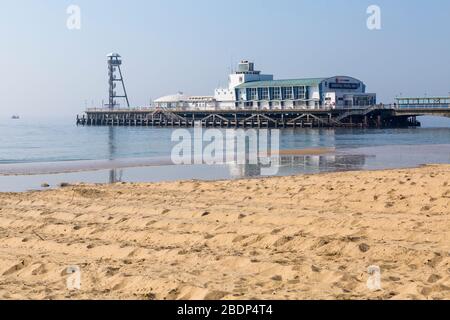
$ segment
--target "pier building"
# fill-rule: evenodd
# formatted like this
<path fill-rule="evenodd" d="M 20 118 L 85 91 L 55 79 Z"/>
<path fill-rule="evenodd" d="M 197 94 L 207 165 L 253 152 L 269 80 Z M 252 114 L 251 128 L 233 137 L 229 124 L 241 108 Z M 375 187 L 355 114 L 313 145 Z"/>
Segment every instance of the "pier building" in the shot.
<path fill-rule="evenodd" d="M 358 108 L 376 105 L 376 93 L 366 93 L 366 85 L 360 80 L 347 76 L 339 76 L 319 78 L 307 78 L 283 80 L 274 80 L 274 74 L 263 74 L 255 68 L 254 63 L 244 59 L 239 64 L 236 71 L 229 75 L 228 87 L 216 89 L 214 96 L 194 97 L 179 94 L 158 98 L 153 105 L 158 108 L 164 108 L 188 110 L 282 110 L 300 109 L 343 108 Z"/>

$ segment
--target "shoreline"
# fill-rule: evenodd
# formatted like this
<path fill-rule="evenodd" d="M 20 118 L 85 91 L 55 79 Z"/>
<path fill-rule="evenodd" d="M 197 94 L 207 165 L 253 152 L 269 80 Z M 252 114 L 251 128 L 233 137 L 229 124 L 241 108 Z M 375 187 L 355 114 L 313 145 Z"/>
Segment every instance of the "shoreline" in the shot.
<path fill-rule="evenodd" d="M 385 168 L 360 170 L 356 169 L 316 172 L 312 173 L 300 173 L 291 175 L 281 176 L 279 175 L 267 176 L 244 177 L 229 179 L 212 179 L 208 180 L 202 179 L 186 179 L 164 180 L 153 182 L 128 182 L 124 181 L 92 183 L 82 181 L 74 183 L 68 183 L 63 186 L 57 186 L 38 189 L 34 189 L 18 192 L 4 192 L 0 191 L 0 195 L 5 194 L 19 194 L 50 191 L 55 191 L 67 188 L 76 187 L 86 187 L 90 186 L 95 187 L 104 187 L 113 186 L 117 184 L 130 185 L 147 185 L 160 184 L 197 182 L 198 183 L 210 183 L 241 182 L 246 182 L 258 180 L 266 180 L 284 178 L 295 178 L 302 177 L 323 176 L 332 174 L 347 173 L 357 174 L 371 172 L 389 172 L 397 170 L 413 170 L 417 169 L 447 166 L 446 164 L 431 164 L 422 164 L 411 167 L 407 167 Z M 95 172 L 101 172 L 109 169 L 98 169 L 91 171 L 77 171 L 71 172 L 51 173 L 48 175 L 56 175 L 70 173 L 77 173 L 84 172 L 88 173 Z M 42 174 L 27 174 L 25 175 L 3 175 L 3 177 L 14 177 L 21 176 L 25 177 L 30 176 L 39 176 Z M 135 167 L 125 167 L 122 169 L 130 169 L 149 168 L 154 166 L 139 166 Z M 172 165 L 174 166 L 187 168 L 192 166 L 188 165 Z"/>
<path fill-rule="evenodd" d="M 0 191 L 0 195 L 5 194 L 20 194 L 36 192 L 54 191 L 69 187 L 84 186 L 102 186 L 106 187 L 111 185 L 118 184 L 144 185 L 162 183 L 207 182 L 205 183 L 241 181 L 266 180 L 280 178 L 288 178 L 329 175 L 335 173 L 353 173 L 355 174 L 367 172 L 383 172 L 395 170 L 422 169 L 420 168 L 447 166 L 444 164 L 420 164 L 415 166 L 390 168 L 368 169 L 344 169 L 328 171 L 324 171 L 309 173 L 300 173 L 289 175 L 259 176 L 250 177 L 198 179 L 194 178 L 190 179 L 162 179 L 157 181 L 139 182 L 115 181 L 117 182 L 91 182 L 79 181 L 72 183 L 62 182 L 57 185 L 50 185 L 47 187 L 36 187 L 21 191 Z M 70 174 L 84 173 L 89 174 L 106 172 L 111 170 L 105 169 L 98 169 L 90 171 L 75 171 L 56 173 L 49 173 L 50 176 L 56 176 Z M 43 174 L 10 175 L 0 175 L 0 177 L 39 177 Z M 144 166 L 118 168 L 121 169 L 134 169 L 157 168 L 159 166 Z M 190 165 L 169 165 L 171 166 L 184 169 L 193 167 Z"/>
<path fill-rule="evenodd" d="M 5 176 L 27 176 L 49 174 L 59 174 L 108 170 L 148 167 L 169 166 L 175 166 L 169 157 L 154 157 L 150 158 L 128 158 L 109 160 L 105 159 L 99 160 L 74 160 L 46 162 L 0 163 L 0 177 Z M 280 150 L 278 153 L 270 154 L 268 156 L 319 156 L 336 154 L 336 148 L 308 148 L 306 149 L 292 149 Z M 266 158 L 268 155 L 259 155 Z M 226 165 L 229 163 L 217 164 L 220 165 Z"/>
<path fill-rule="evenodd" d="M 211 181 L 224 180 L 232 180 L 259 177 L 264 177 L 264 165 L 241 165 L 234 163 L 228 163 L 221 165 L 173 165 L 169 157 L 156 157 L 152 158 L 143 158 L 108 160 L 92 160 L 71 162 L 0 165 L 0 192 L 25 192 L 29 190 L 45 190 L 44 185 L 48 185 L 53 189 L 61 184 L 94 183 L 111 183 L 116 182 L 145 183 L 166 181 L 193 180 Z M 284 149 L 276 156 L 279 161 L 275 161 L 275 166 L 270 171 L 273 176 L 287 176 L 326 172 L 363 171 L 385 169 L 415 168 L 427 163 L 444 164 L 450 163 L 450 144 L 442 145 L 410 145 L 343 148 Z"/>
<path fill-rule="evenodd" d="M 195 180 L 151 183 L 119 183 L 108 185 L 84 184 L 40 192 L 16 193 L 0 193 L 0 272 L 6 283 L 0 287 L 0 297 L 4 299 L 286 299 L 450 299 L 450 230 L 450 165 L 427 165 L 420 168 L 370 171 L 324 173 L 309 175 L 204 182 Z M 81 291 L 72 292 L 65 288 L 65 267 L 80 266 L 83 278 Z M 379 266 L 382 273 L 382 291 L 369 291 L 366 285 L 368 278 L 367 268 L 372 265 Z"/>

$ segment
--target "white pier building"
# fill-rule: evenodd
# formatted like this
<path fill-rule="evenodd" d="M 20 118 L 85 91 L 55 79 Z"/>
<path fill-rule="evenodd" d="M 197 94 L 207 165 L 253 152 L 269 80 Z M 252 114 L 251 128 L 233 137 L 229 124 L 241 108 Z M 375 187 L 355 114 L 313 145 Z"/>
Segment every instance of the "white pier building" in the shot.
<path fill-rule="evenodd" d="M 237 71 L 230 75 L 228 87 L 216 89 L 214 96 L 188 96 L 181 93 L 160 98 L 154 101 L 154 107 L 161 108 L 184 110 L 281 110 L 304 109 L 318 109 L 333 108 L 337 109 L 364 108 L 376 104 L 376 93 L 366 93 L 366 85 L 360 80 L 347 76 L 337 76 L 326 78 L 316 78 L 281 80 L 274 80 L 274 76 L 270 74 L 263 74 L 259 71 L 255 70 L 253 62 L 244 60 L 239 63 Z"/>

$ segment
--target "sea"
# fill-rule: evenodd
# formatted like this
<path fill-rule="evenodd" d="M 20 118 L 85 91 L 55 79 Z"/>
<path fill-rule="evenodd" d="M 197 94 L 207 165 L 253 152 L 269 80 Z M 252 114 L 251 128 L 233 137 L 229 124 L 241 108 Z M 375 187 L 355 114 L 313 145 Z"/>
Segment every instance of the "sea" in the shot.
<path fill-rule="evenodd" d="M 182 164 L 174 164 L 171 157 L 174 148 L 181 141 L 173 139 L 175 128 L 130 127 L 90 127 L 76 126 L 74 119 L 43 120 L 21 119 L 16 120 L 3 118 L 0 123 L 0 192 L 18 192 L 56 188 L 62 184 L 91 183 L 148 182 L 187 180 L 220 180 L 250 178 L 255 178 L 265 175 L 262 164 L 230 162 L 208 164 L 204 163 Z M 385 129 L 349 129 L 345 128 L 327 129 L 286 129 L 278 131 L 279 139 L 279 149 L 289 151 L 286 155 L 276 161 L 276 170 L 271 174 L 281 176 L 340 171 L 369 170 L 416 167 L 426 164 L 450 164 L 450 119 L 442 118 L 423 117 L 421 128 Z M 302 154 L 301 150 L 327 150 L 316 154 Z M 194 129 L 187 130 L 194 136 Z"/>

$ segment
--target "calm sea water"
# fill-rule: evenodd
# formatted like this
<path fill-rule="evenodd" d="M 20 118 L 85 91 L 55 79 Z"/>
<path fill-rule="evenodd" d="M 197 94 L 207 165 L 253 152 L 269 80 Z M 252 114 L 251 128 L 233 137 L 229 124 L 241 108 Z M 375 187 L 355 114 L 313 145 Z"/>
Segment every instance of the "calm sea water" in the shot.
<path fill-rule="evenodd" d="M 169 156 L 175 143 L 171 142 L 172 129 L 132 127 L 76 127 L 71 119 L 60 122 L 34 122 L 23 120 L 2 120 L 0 124 L 0 164 L 11 163 L 22 163 L 91 160 L 138 158 L 160 157 Z M 450 125 L 447 127 L 435 128 L 388 129 L 379 130 L 375 129 L 326 129 L 322 130 L 310 129 L 285 130 L 281 132 L 281 149 L 296 149 L 322 147 L 334 147 L 338 149 L 394 145 L 423 145 L 450 144 Z"/>
<path fill-rule="evenodd" d="M 187 179 L 224 179 L 256 176 L 260 175 L 260 168 L 249 166 L 167 166 L 164 159 L 168 159 L 175 143 L 171 141 L 172 129 L 132 127 L 76 127 L 73 120 L 45 122 L 7 119 L 0 121 L 0 191 L 20 191 L 37 188 L 43 182 L 54 184 L 61 182 L 153 181 Z M 450 163 L 450 121 L 442 120 L 437 121 L 426 119 L 424 127 L 407 129 L 303 129 L 281 131 L 280 149 L 335 148 L 337 153 L 332 155 L 309 157 L 289 157 L 281 160 L 279 175 L 341 170 L 394 168 L 415 166 L 428 163 Z M 34 176 L 1 176 L 2 174 L 27 172 L 31 168 L 38 171 Z M 47 170 L 52 173 L 62 171 L 71 166 L 85 172 L 57 174 L 48 174 Z"/>

